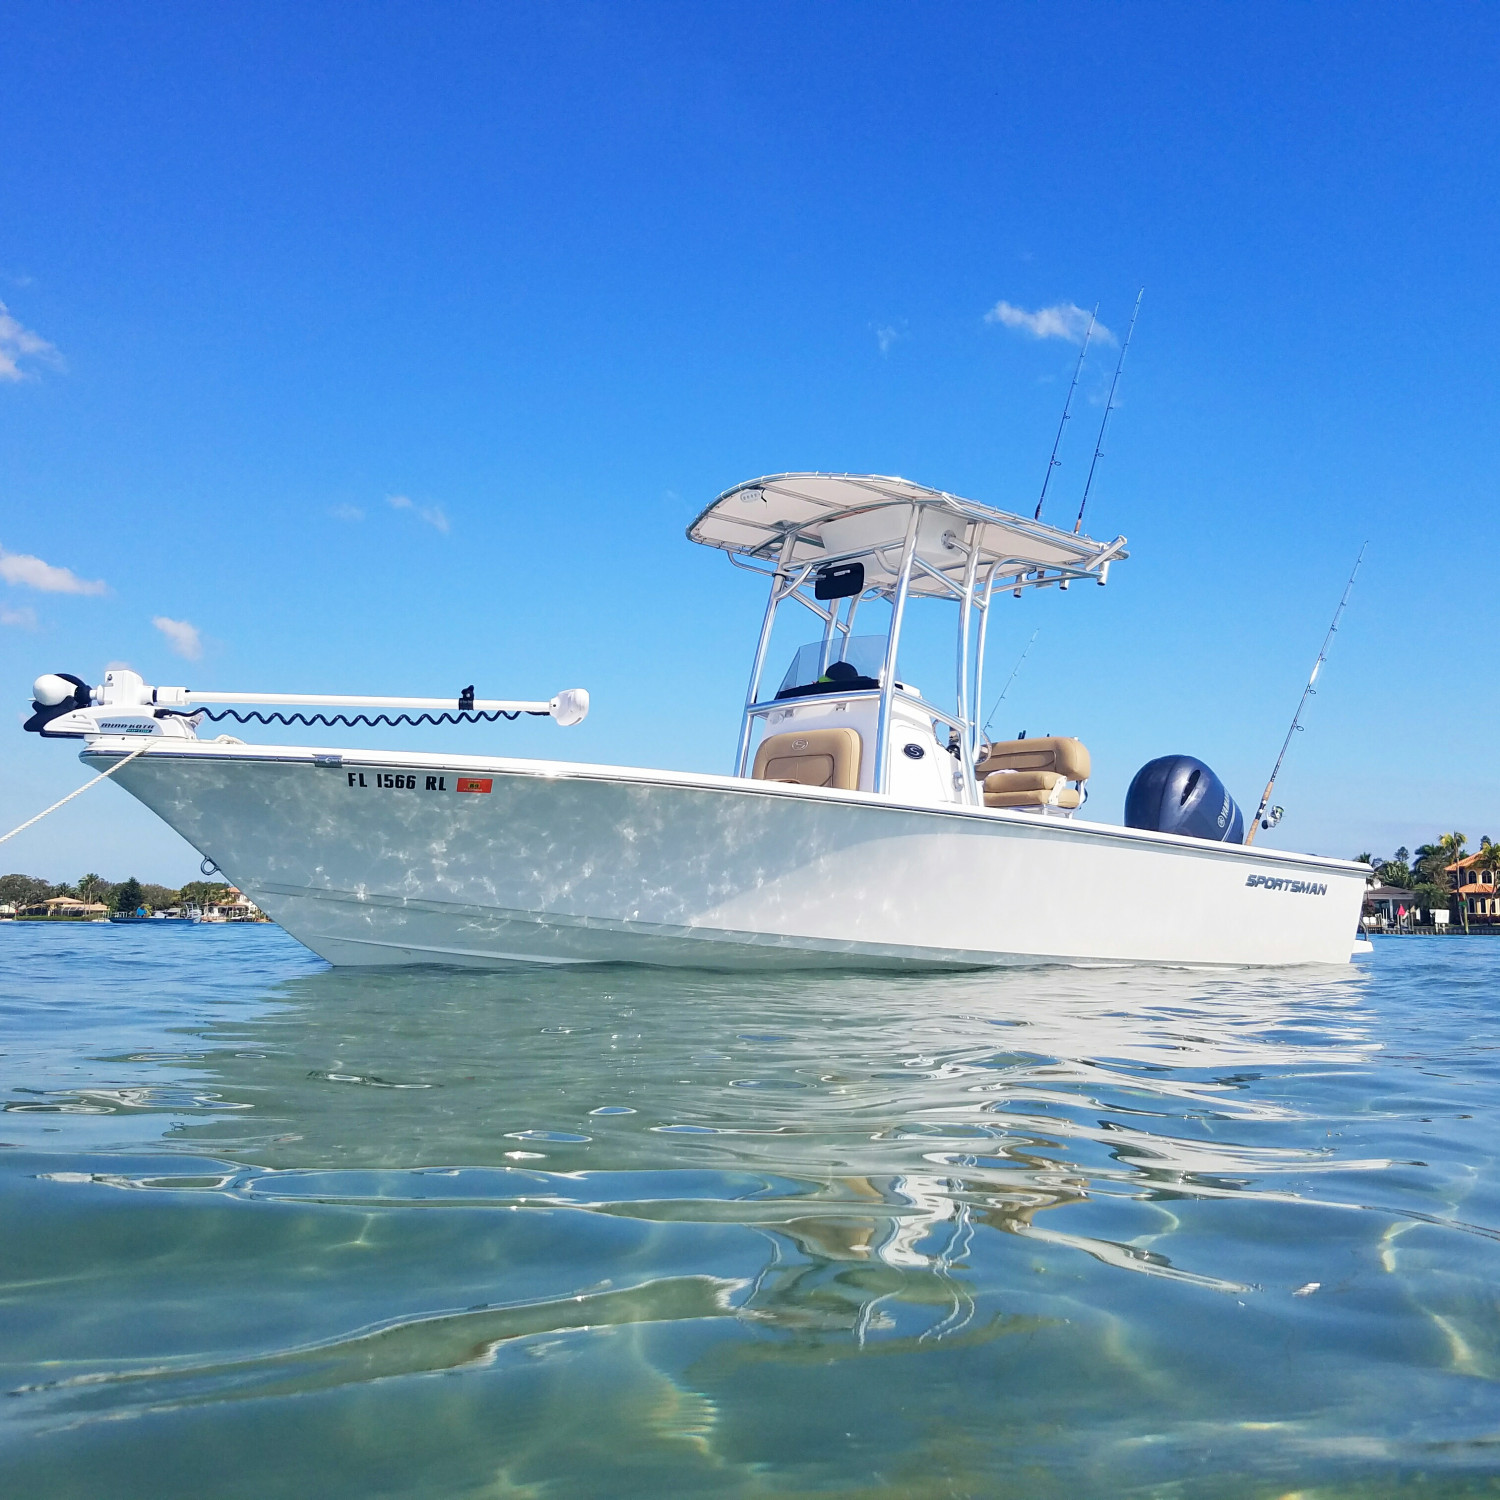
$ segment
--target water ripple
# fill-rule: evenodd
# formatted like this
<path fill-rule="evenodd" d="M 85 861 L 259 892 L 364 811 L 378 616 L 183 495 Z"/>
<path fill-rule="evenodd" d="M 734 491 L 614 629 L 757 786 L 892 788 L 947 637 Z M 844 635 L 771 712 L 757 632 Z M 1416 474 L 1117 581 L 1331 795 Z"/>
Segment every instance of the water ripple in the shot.
<path fill-rule="evenodd" d="M 320 1493 L 792 1493 L 989 1494 L 1005 1472 L 1029 1495 L 1264 1494 L 1402 1483 L 1407 1473 L 1500 1473 L 1492 1436 L 1500 1427 L 1500 1200 L 1493 1160 L 1500 1089 L 1500 943 L 1387 944 L 1369 969 L 1237 974 L 1100 970 L 972 975 L 745 977 L 619 971 L 533 974 L 325 972 L 272 933 L 211 934 L 190 963 L 121 928 L 105 961 L 97 934 L 16 934 L 1 1000 L 0 1305 L 3 1433 L 31 1438 L 13 1472 L 35 1496 L 104 1489 L 157 1497 L 159 1443 L 259 1494 L 276 1490 L 279 1453 Z"/>

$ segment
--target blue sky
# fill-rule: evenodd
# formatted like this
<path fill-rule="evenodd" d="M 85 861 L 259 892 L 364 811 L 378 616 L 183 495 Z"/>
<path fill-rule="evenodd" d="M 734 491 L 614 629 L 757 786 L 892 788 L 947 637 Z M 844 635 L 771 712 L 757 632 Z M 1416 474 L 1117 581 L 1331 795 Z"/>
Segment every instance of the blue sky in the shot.
<path fill-rule="evenodd" d="M 1411 846 L 1444 828 L 1500 837 L 1496 672 L 1497 151 L 1500 15 L 1480 5 L 414 5 L 8 5 L 0 77 L 0 682 L 12 705 L 0 800 L 7 828 L 85 779 L 70 748 L 20 733 L 33 676 L 127 662 L 153 681 L 232 689 L 536 695 L 586 685 L 595 710 L 580 729 L 536 723 L 404 738 L 408 744 L 726 770 L 762 601 L 756 582 L 684 540 L 683 527 L 717 491 L 761 473 L 807 468 L 895 473 L 1030 513 L 1078 346 L 991 313 L 1092 306 L 1118 336 L 1140 285 L 1147 291 L 1087 523 L 1093 535 L 1126 534 L 1133 554 L 1105 588 L 1027 598 L 998 614 L 989 664 L 995 686 L 1040 631 L 995 728 L 1079 733 L 1094 752 L 1093 815 L 1117 820 L 1134 769 L 1162 752 L 1197 753 L 1253 808 L 1359 544 L 1371 545 L 1344 627 L 1278 789 L 1288 817 L 1268 843 L 1333 853 Z M 4 869 L 186 880 L 197 857 L 123 793 L 106 785 L 5 847 Z M 1090 353 L 1048 515 L 1071 524 L 1116 351 L 1102 340 Z"/>

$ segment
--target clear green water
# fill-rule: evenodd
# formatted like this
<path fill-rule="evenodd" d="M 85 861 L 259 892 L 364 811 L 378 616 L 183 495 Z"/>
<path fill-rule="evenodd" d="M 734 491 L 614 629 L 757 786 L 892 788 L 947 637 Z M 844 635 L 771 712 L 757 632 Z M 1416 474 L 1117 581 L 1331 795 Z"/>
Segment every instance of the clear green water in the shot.
<path fill-rule="evenodd" d="M 1059 970 L 952 977 L 738 977 L 622 970 L 503 975 L 330 972 L 275 929 L 17 928 L 0 938 L 0 1493 L 25 1497 L 474 1496 L 1223 1496 L 1465 1494 L 1500 1490 L 1499 940 L 1396 940 L 1350 971 L 1240 974 Z"/>

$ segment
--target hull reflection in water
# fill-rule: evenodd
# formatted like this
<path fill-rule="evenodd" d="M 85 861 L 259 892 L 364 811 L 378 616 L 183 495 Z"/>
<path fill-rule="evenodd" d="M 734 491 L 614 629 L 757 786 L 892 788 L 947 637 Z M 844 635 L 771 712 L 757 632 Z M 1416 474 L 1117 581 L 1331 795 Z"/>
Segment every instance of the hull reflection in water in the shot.
<path fill-rule="evenodd" d="M 6 1356 L 7 1417 L 28 1438 L 10 1467 L 38 1495 L 63 1494 L 108 1475 L 112 1494 L 176 1494 L 153 1457 L 165 1443 L 184 1469 L 230 1476 L 228 1494 L 264 1493 L 289 1472 L 318 1494 L 545 1494 L 996 1493 L 999 1475 L 1024 1474 L 1026 1495 L 1104 1495 L 1186 1482 L 1245 1496 L 1457 1465 L 1499 1417 L 1500 1351 L 1487 1290 L 1500 1271 L 1496 1205 L 1468 1168 L 1491 1124 L 1463 1123 L 1445 1153 L 1416 1136 L 1445 1105 L 1439 1070 L 1383 1045 L 1431 974 L 1213 975 L 1144 971 L 773 978 L 603 969 L 517 973 L 331 971 L 225 995 L 185 966 L 167 977 L 127 1047 L 109 1043 L 47 1075 L 39 1042 L 32 1076 L 6 1096 L 8 1261 L 30 1315 Z M 213 934 L 225 951 L 299 957 L 278 933 Z M 1498 976 L 1500 955 L 1453 940 L 1441 957 L 1473 963 L 1476 996 Z M 1494 1085 L 1464 1081 L 1469 1114 L 1493 1111 Z M 1423 949 L 1388 947 L 1381 962 L 1420 964 Z"/>

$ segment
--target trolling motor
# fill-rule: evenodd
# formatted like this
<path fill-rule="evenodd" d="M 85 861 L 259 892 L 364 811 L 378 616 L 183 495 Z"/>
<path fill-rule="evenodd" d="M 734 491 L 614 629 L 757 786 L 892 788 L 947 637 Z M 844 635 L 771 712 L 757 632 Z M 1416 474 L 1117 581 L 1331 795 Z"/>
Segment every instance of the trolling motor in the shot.
<path fill-rule="evenodd" d="M 103 684 L 93 687 L 70 673 L 43 674 L 33 685 L 33 712 L 23 728 L 46 737 L 84 738 L 105 735 L 152 736 L 196 740 L 198 726 L 204 721 L 336 727 L 387 727 L 491 722 L 523 716 L 549 717 L 564 728 L 582 722 L 590 709 L 587 689 L 568 689 L 543 702 L 476 699 L 472 685 L 453 698 L 247 693 L 195 691 L 184 687 L 152 687 L 132 670 L 116 669 L 106 672 Z M 210 704 L 402 709 L 397 715 L 274 713 L 208 708 Z"/>

